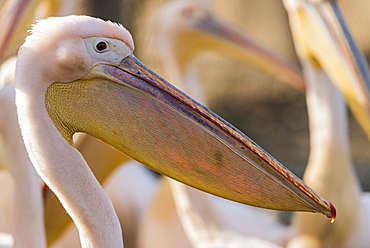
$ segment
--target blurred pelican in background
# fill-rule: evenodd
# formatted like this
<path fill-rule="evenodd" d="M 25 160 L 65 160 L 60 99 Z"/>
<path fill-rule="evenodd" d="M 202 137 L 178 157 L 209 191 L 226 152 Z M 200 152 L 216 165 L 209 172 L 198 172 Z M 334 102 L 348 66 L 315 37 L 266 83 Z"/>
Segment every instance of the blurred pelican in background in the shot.
<path fill-rule="evenodd" d="M 0 110 L 0 138 L 3 144 L 0 155 L 4 160 L 4 167 L 0 168 L 11 172 L 14 185 L 14 195 L 11 187 L 10 189 L 8 185 L 3 185 L 1 195 L 13 195 L 14 199 L 10 202 L 1 206 L 1 211 L 6 211 L 6 206 L 11 207 L 13 211 L 12 216 L 7 216 L 8 220 L 2 219 L 2 225 L 8 225 L 8 229 L 2 230 L 13 234 L 15 247 L 46 247 L 45 241 L 45 235 L 41 186 L 39 178 L 30 161 L 22 140 L 18 124 L 14 99 L 14 86 L 15 56 L 8 60 L 2 66 L 0 72 Z"/>
<path fill-rule="evenodd" d="M 310 138 L 310 156 L 304 176 L 304 181 L 333 202 L 336 206 L 340 217 L 333 225 L 326 223 L 312 215 L 294 213 L 293 228 L 295 234 L 288 244 L 288 248 L 349 247 L 366 247 L 370 240 L 367 231 L 370 227 L 370 195 L 362 191 L 358 178 L 355 172 L 350 152 L 347 125 L 347 114 L 344 97 L 367 134 L 370 122 L 368 118 L 369 77 L 367 65 L 353 40 L 339 9 L 336 1 L 284 0 L 285 6 L 289 15 L 292 32 L 296 48 L 307 83 L 307 105 L 309 118 Z"/>

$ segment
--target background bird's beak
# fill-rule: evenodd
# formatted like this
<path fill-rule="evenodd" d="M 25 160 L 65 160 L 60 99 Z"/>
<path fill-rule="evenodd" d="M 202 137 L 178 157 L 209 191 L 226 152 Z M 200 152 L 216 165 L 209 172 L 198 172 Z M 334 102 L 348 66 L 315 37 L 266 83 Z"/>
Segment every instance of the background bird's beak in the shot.
<path fill-rule="evenodd" d="M 44 18 L 49 16 L 56 15 L 62 4 L 61 0 L 46 1 L 38 0 L 7 0 L 4 4 L 0 12 L 0 61 L 4 60 L 5 56 L 16 52 L 26 36 L 27 32 L 26 32 L 34 21 L 39 18 Z M 47 12 L 41 13 L 37 11 L 40 4 L 44 4 L 46 8 L 42 8 Z"/>
<path fill-rule="evenodd" d="M 336 1 L 306 1 L 298 7 L 289 11 L 290 22 L 295 43 L 298 54 L 304 63 L 307 62 L 317 68 L 325 71 L 333 82 L 341 91 L 344 95 L 351 109 L 364 130 L 370 139 L 370 80 L 368 66 L 350 34 Z"/>
<path fill-rule="evenodd" d="M 243 62 L 253 66 L 268 73 L 301 89 L 305 89 L 305 85 L 303 77 L 299 69 L 287 61 L 257 40 L 251 36 L 227 23 L 218 19 L 211 15 L 207 15 L 202 18 L 196 19 L 191 29 L 184 33 L 188 38 L 182 39 L 189 43 L 193 42 L 193 44 L 181 44 L 181 46 L 177 46 L 180 50 L 182 46 L 189 46 L 201 49 L 208 49 L 217 50 L 217 52 L 223 52 L 226 56 L 231 56 Z M 190 48 L 184 51 L 189 52 Z"/>
<path fill-rule="evenodd" d="M 10 44 L 18 44 L 26 34 L 24 29 L 29 27 L 29 25 L 25 25 L 32 22 L 34 15 L 34 11 L 36 7 L 40 1 L 20 0 L 16 1 L 12 1 L 8 0 L 3 6 L 0 13 L 0 28 L 1 26 L 0 35 L 0 60 L 3 60 L 7 50 Z M 15 45 L 17 50 L 19 46 Z"/>
<path fill-rule="evenodd" d="M 246 136 L 216 115 L 173 87 L 146 67 L 132 55 L 127 57 L 117 66 L 102 64 L 93 67 L 88 76 L 67 85 L 55 82 L 47 89 L 46 104 L 49 114 L 62 135 L 72 144 L 72 136 L 74 132 L 84 132 L 96 137 L 158 172 L 201 190 L 235 201 L 259 207 L 281 210 L 320 212 L 331 218 L 335 218 L 335 210 L 333 206 L 310 189 L 305 184 Z"/>

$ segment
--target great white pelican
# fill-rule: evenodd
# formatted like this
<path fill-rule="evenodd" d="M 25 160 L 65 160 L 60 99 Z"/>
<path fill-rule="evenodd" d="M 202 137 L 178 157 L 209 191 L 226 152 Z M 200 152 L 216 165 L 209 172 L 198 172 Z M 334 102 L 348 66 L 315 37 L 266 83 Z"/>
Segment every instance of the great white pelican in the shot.
<path fill-rule="evenodd" d="M 335 216 L 335 207 L 318 195 L 250 139 L 225 121 L 169 84 L 145 66 L 132 54 L 134 46 L 130 34 L 120 25 L 85 16 L 52 17 L 40 21 L 33 28 L 19 52 L 16 76 L 16 103 L 21 131 L 30 158 L 40 176 L 56 194 L 76 224 L 83 248 L 90 245 L 114 247 L 123 247 L 119 223 L 110 201 L 93 175 L 81 155 L 74 147 L 72 137 L 75 132 L 85 132 L 100 139 L 149 167 L 163 174 L 202 190 L 236 201 L 260 207 L 283 210 L 321 212 L 334 220 Z"/>

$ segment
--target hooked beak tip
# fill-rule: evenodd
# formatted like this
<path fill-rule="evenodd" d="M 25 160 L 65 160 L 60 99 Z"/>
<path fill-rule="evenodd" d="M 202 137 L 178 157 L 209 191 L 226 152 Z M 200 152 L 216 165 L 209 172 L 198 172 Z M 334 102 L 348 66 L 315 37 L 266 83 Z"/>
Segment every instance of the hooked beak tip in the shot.
<path fill-rule="evenodd" d="M 331 223 L 335 223 L 334 222 L 336 219 L 336 209 L 333 204 L 329 202 L 331 211 L 331 217 L 328 218 L 331 218 Z"/>

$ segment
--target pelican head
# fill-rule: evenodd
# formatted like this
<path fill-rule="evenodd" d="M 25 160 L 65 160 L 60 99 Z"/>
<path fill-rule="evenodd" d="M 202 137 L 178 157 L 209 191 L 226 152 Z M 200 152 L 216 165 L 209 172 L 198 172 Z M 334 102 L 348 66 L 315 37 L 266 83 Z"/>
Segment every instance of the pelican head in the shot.
<path fill-rule="evenodd" d="M 46 183 L 50 184 L 50 177 L 64 177 L 65 168 L 55 171 L 49 169 L 65 162 L 68 158 L 57 154 L 78 154 L 73 147 L 72 135 L 77 132 L 87 133 L 101 140 L 160 173 L 204 191 L 239 202 L 260 207 L 284 210 L 320 212 L 331 218 L 335 218 L 335 209 L 331 204 L 319 196 L 271 156 L 246 136 L 222 119 L 172 86 L 149 69 L 133 55 L 134 47 L 132 37 L 125 28 L 117 24 L 86 16 L 70 16 L 66 17 L 54 17 L 39 21 L 33 28 L 19 52 L 16 76 L 16 102 L 22 135 L 31 159 Z M 56 185 L 59 190 L 67 185 Z"/>
<path fill-rule="evenodd" d="M 297 52 L 301 62 L 318 69 L 324 70 L 333 82 L 344 95 L 351 109 L 365 132 L 370 138 L 370 78 L 367 64 L 365 60 L 354 41 L 339 8 L 337 1 L 331 0 L 283 0 L 284 4 L 289 16 L 291 28 Z"/>
<path fill-rule="evenodd" d="M 177 0 L 170 1 L 163 5 L 157 13 L 156 18 L 154 22 L 155 26 L 156 37 L 158 37 L 159 44 L 163 46 L 162 51 L 167 51 L 169 57 L 174 54 L 176 62 L 181 69 L 185 71 L 186 66 L 197 52 L 207 50 L 220 52 L 253 66 L 285 81 L 292 84 L 300 89 L 304 89 L 304 80 L 299 70 L 293 65 L 263 45 L 257 40 L 247 33 L 239 29 L 219 18 L 212 12 L 208 2 L 197 0 Z"/>

